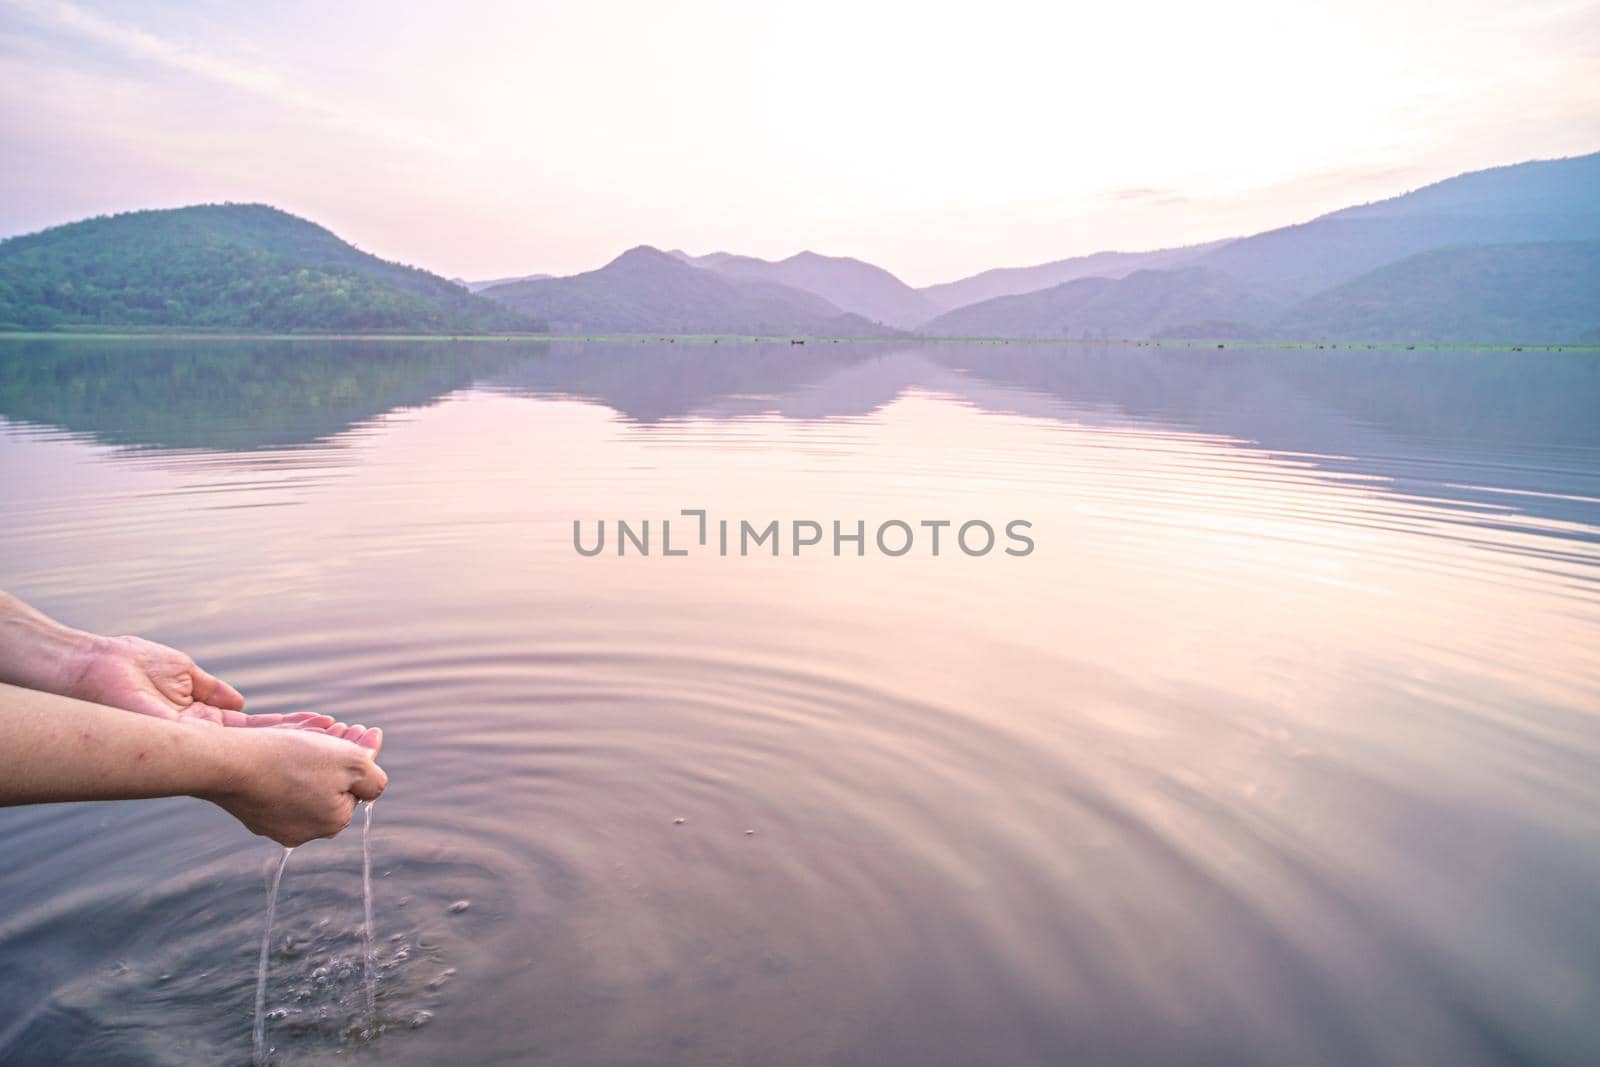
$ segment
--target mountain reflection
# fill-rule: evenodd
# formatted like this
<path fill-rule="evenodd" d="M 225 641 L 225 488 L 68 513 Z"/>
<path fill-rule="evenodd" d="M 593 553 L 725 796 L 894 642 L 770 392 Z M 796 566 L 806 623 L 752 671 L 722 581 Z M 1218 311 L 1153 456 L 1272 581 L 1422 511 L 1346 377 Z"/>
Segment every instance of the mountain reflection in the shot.
<path fill-rule="evenodd" d="M 851 343 L 772 344 L 694 341 L 496 342 L 340 340 L 111 342 L 74 339 L 0 344 L 0 417 L 53 426 L 115 446 L 240 452 L 320 443 L 393 410 L 426 406 L 464 387 L 601 404 L 647 433 L 653 425 L 691 418 L 719 420 L 761 416 L 808 420 L 867 416 L 911 391 L 937 394 L 984 411 L 1084 424 L 1146 424 L 1240 440 L 1269 450 L 1303 454 L 1320 466 L 1427 483 L 1463 499 L 1504 505 L 1511 490 L 1517 507 L 1557 517 L 1593 502 L 1560 500 L 1586 489 L 1600 441 L 1600 360 L 1585 352 L 1210 349 L 1106 345 L 894 345 Z M 1498 470 L 1494 490 L 1477 490 L 1450 469 L 1481 469 L 1486 462 Z"/>
<path fill-rule="evenodd" d="M 540 344 L 321 340 L 161 340 L 125 342 L 77 339 L 0 343 L 0 416 L 13 421 L 54 426 L 107 444 L 142 448 L 241 451 L 289 447 L 324 440 L 395 409 L 425 406 L 517 360 L 537 357 L 545 347 Z"/>

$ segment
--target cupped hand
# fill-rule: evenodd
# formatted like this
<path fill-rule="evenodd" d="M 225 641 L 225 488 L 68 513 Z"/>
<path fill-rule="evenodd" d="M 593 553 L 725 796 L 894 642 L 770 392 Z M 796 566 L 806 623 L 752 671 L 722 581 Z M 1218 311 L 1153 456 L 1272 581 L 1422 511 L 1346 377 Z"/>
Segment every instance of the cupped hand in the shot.
<path fill-rule="evenodd" d="M 244 697 L 229 684 L 203 670 L 188 655 L 170 647 L 135 636 L 93 638 L 69 673 L 68 691 L 64 695 L 159 718 L 242 727 L 283 727 L 328 732 L 340 726 L 339 737 L 348 729 L 327 716 L 308 712 L 254 715 L 243 713 Z"/>
<path fill-rule="evenodd" d="M 387 786 L 387 775 L 375 762 L 382 745 L 382 731 L 358 726 L 344 728 L 358 733 L 356 743 L 321 732 L 273 730 L 225 731 L 218 735 L 227 749 L 228 773 L 217 789 L 203 796 L 228 811 L 249 829 L 291 848 L 316 838 L 333 837 L 349 824 L 358 800 L 375 800 Z"/>

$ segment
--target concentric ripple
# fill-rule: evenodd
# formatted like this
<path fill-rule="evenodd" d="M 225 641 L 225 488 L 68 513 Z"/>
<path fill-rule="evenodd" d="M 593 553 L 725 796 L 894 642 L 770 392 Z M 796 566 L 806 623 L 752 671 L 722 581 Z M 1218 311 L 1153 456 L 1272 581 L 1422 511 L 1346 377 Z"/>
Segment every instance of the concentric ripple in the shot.
<path fill-rule="evenodd" d="M 620 344 L 464 354 L 461 375 L 412 353 L 364 370 L 376 383 L 423 368 L 440 389 L 428 403 L 410 386 L 341 430 L 325 411 L 243 412 L 238 426 L 173 443 L 134 417 L 101 434 L 66 393 L 0 405 L 0 475 L 7 483 L 0 582 L 81 626 L 151 635 L 189 650 L 268 712 L 312 708 L 385 729 L 390 787 L 372 825 L 376 1029 L 365 1007 L 360 830 L 295 850 L 278 903 L 267 1000 L 274 1063 L 652 1064 L 1590 1063 L 1600 1051 L 1600 437 L 1600 374 L 1561 355 L 1519 367 L 1521 402 L 1502 404 L 1508 354 L 1192 353 L 1137 349 L 831 347 L 810 362 L 756 347 Z M 199 802 L 174 802 L 0 811 L 0 1061 L 67 1063 L 249 1063 L 254 966 L 274 849 Z M 571 522 L 680 520 L 686 507 L 736 521 L 1031 520 L 1031 557 L 854 553 L 579 557 Z"/>

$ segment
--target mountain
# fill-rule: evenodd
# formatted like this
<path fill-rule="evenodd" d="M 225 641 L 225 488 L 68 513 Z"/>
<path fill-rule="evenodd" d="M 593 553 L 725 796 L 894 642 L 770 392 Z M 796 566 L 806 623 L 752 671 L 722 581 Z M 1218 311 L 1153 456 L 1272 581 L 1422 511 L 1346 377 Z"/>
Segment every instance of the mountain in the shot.
<path fill-rule="evenodd" d="M 1028 267 L 996 268 L 956 281 L 924 287 L 918 291 L 942 311 L 1000 297 L 1039 291 L 1081 278 L 1093 277 L 1120 278 L 1140 269 L 1171 269 L 1225 245 L 1227 240 L 1199 245 L 1137 253 L 1105 251 Z"/>
<path fill-rule="evenodd" d="M 846 313 L 817 295 L 767 281 L 740 281 L 700 268 L 651 247 L 640 246 L 626 252 L 601 269 L 573 276 L 518 282 L 485 289 L 482 295 L 516 310 L 546 319 L 557 332 L 708 334 L 712 333 L 772 336 L 878 336 L 891 332 L 860 316 Z"/>
<path fill-rule="evenodd" d="M 950 311 L 926 324 L 920 332 L 933 337 L 994 337 L 1044 339 L 1127 339 L 1166 335 L 1237 336 L 1282 312 L 1281 304 L 1219 271 L 1191 266 L 1174 270 L 1137 270 L 1123 278 L 1086 277 L 1037 292 L 999 297 Z"/>
<path fill-rule="evenodd" d="M 1179 267 L 1138 270 L 1121 277 L 1082 278 L 1039 291 L 1000 297 L 955 309 L 924 325 L 922 332 L 940 336 L 1275 339 L 1476 343 L 1593 343 L 1600 328 L 1600 285 L 1595 284 L 1591 245 L 1600 238 L 1600 159 L 1597 155 L 1532 162 L 1461 175 L 1394 198 L 1330 213 L 1312 221 L 1197 249 L 1177 250 Z M 1047 267 L 1111 271 L 1127 266 L 1128 256 L 1103 254 Z"/>
<path fill-rule="evenodd" d="M 157 326 L 289 331 L 492 332 L 539 330 L 537 321 L 481 299 L 440 277 L 361 252 L 322 227 L 264 204 L 217 204 L 98 217 L 0 241 L 0 324 L 28 328 L 81 325 Z"/>
<path fill-rule="evenodd" d="M 1306 297 L 1417 253 L 1458 245 L 1481 245 L 1600 239 L 1600 152 L 1586 156 L 1524 163 L 1460 175 L 1387 200 L 1334 212 L 1303 224 L 1276 229 L 1225 244 L 1192 261 L 1285 296 Z"/>
<path fill-rule="evenodd" d="M 882 268 L 853 258 L 824 256 L 806 250 L 778 262 L 720 252 L 694 258 L 676 250 L 670 254 L 683 261 L 733 279 L 774 283 L 814 293 L 838 308 L 893 327 L 912 329 L 936 315 L 942 308 Z"/>
<path fill-rule="evenodd" d="M 470 280 L 459 278 L 451 278 L 452 282 L 466 289 L 470 292 L 476 293 L 488 288 L 522 281 L 539 280 L 549 278 L 554 276 L 546 273 L 535 273 L 526 275 L 484 280 Z"/>
<path fill-rule="evenodd" d="M 1272 336 L 1285 339 L 1488 344 L 1552 344 L 1600 341 L 1600 241 L 1559 241 L 1523 244 L 1458 247 L 1422 253 L 1385 266 L 1312 297 L 1291 309 L 1269 329 Z"/>

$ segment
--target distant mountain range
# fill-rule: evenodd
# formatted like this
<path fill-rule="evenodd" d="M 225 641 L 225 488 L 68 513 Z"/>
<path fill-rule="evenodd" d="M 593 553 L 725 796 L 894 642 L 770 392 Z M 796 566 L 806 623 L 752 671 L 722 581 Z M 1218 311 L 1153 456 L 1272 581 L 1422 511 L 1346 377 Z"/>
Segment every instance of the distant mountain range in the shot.
<path fill-rule="evenodd" d="M 452 282 L 474 293 L 496 286 L 510 284 L 522 281 L 539 280 L 554 277 L 546 272 L 525 275 L 483 280 L 468 280 L 460 278 L 451 278 Z"/>
<path fill-rule="evenodd" d="M 1439 248 L 1600 238 L 1600 153 L 1560 160 L 1531 162 L 1460 175 L 1390 199 L 1333 212 L 1303 224 L 1285 227 L 1229 242 L 1194 262 L 1226 272 L 1249 284 L 1272 289 L 1286 296 L 1306 297 L 1406 257 Z"/>
<path fill-rule="evenodd" d="M 536 274 L 474 282 L 452 281 L 362 253 L 319 226 L 263 205 L 215 205 L 96 218 L 0 242 L 0 328 L 163 326 L 279 331 L 318 330 L 713 334 L 858 337 L 903 335 L 1070 340 L 1172 338 L 1534 344 L 1600 342 L 1600 153 L 1471 172 L 1386 200 L 1337 211 L 1297 225 L 1214 243 L 1146 252 L 1103 252 L 1028 267 L 1000 268 L 918 290 L 873 264 L 806 251 L 776 262 L 721 251 L 699 256 L 640 245 L 595 271 L 562 278 Z"/>
<path fill-rule="evenodd" d="M 1380 268 L 1302 301 L 1272 324 L 1268 334 L 1278 339 L 1506 344 L 1600 343 L 1600 241 L 1556 241 L 1520 244 L 1453 247 L 1421 253 Z"/>
<path fill-rule="evenodd" d="M 1245 329 L 1244 324 L 1277 317 L 1282 305 L 1221 271 L 1203 267 L 1185 267 L 1169 270 L 1139 269 L 1122 278 L 1083 277 L 1037 292 L 994 298 L 948 312 L 925 325 L 925 333 L 949 337 L 1007 337 L 1036 339 L 1129 338 L 1148 336 L 1154 323 L 1165 334 L 1177 336 L 1213 336 L 1218 330 L 1235 335 Z"/>
<path fill-rule="evenodd" d="M 894 332 L 868 319 L 844 312 L 818 294 L 769 281 L 737 278 L 694 266 L 682 259 L 645 245 L 629 250 L 601 269 L 569 277 L 528 280 L 483 289 L 482 295 L 518 311 L 546 320 L 556 332 L 589 333 L 642 333 L 778 335 L 864 337 Z"/>
<path fill-rule="evenodd" d="M 1119 279 L 1101 278 L 1093 287 L 1080 279 L 1030 293 L 995 298 L 949 311 L 919 328 L 927 335 L 1127 339 L 1174 336 L 1225 339 L 1412 341 L 1460 343 L 1592 343 L 1600 334 L 1600 287 L 1584 243 L 1600 239 L 1600 154 L 1569 159 L 1527 163 L 1463 175 L 1384 201 L 1331 213 L 1309 222 L 1207 247 L 1164 269 L 1139 269 Z"/>
<path fill-rule="evenodd" d="M 0 326 L 34 329 L 86 325 L 293 331 L 298 330 L 463 333 L 540 330 L 542 322 L 480 298 L 436 275 L 364 253 L 311 222 L 264 205 L 226 204 L 129 213 L 95 218 L 0 241 Z"/>
<path fill-rule="evenodd" d="M 686 262 L 735 280 L 768 282 L 814 293 L 842 310 L 892 327 L 908 329 L 925 323 L 943 308 L 884 269 L 852 258 L 828 257 L 807 250 L 778 262 L 720 252 L 694 258 L 676 249 L 668 254 Z"/>
<path fill-rule="evenodd" d="M 957 281 L 929 286 L 920 290 L 941 312 L 1000 297 L 1034 292 L 1082 278 L 1122 278 L 1138 270 L 1169 269 L 1183 265 L 1229 242 L 1225 240 L 1206 244 L 1144 252 L 1100 252 L 1028 267 L 995 268 Z"/>

